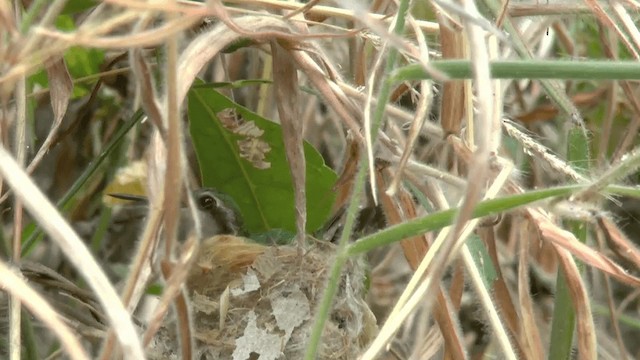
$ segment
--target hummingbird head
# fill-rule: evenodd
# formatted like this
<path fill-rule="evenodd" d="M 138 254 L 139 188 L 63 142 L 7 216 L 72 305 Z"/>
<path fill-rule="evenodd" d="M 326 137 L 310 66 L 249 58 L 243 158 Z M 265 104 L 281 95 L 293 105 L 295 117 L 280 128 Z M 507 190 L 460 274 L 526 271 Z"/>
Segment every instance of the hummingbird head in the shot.
<path fill-rule="evenodd" d="M 199 218 L 202 228 L 202 233 L 205 238 L 215 235 L 238 235 L 242 233 L 242 220 L 237 206 L 233 200 L 227 195 L 210 188 L 203 188 L 194 191 L 193 195 L 198 209 Z"/>
<path fill-rule="evenodd" d="M 202 188 L 192 192 L 197 208 L 197 213 L 202 232 L 203 238 L 207 238 L 217 235 L 240 235 L 244 234 L 242 221 L 238 207 L 231 197 L 214 189 L 208 188 Z M 193 229 L 194 224 L 192 212 L 185 206 L 181 211 L 181 226 L 180 233 Z M 127 200 L 135 204 L 148 205 L 148 199 L 143 196 L 115 193 L 108 196 L 123 200 Z"/>

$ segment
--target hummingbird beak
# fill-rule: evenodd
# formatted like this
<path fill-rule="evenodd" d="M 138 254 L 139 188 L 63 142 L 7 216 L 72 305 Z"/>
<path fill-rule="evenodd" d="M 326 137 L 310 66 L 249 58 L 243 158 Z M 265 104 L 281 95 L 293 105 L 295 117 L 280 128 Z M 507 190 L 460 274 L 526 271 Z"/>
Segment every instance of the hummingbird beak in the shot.
<path fill-rule="evenodd" d="M 134 204 L 141 205 L 149 205 L 149 198 L 143 195 L 139 195 L 122 193 L 108 193 L 110 194 L 106 194 L 106 195 L 115 199 L 128 201 Z M 186 208 L 187 204 L 185 203 L 181 205 Z"/>
<path fill-rule="evenodd" d="M 107 195 L 116 199 L 129 201 L 134 203 L 143 204 L 148 204 L 148 198 L 144 196 L 138 195 L 119 193 L 109 193 L 111 194 L 107 194 Z"/>

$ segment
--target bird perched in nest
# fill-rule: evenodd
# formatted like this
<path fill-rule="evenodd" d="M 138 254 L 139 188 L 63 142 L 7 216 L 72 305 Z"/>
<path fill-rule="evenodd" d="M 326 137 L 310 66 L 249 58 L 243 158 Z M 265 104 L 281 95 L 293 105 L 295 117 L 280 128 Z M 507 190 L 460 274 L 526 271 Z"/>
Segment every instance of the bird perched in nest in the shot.
<path fill-rule="evenodd" d="M 232 235 L 245 236 L 246 232 L 243 228 L 243 222 L 238 208 L 234 201 L 227 195 L 211 188 L 202 188 L 193 191 L 192 195 L 195 201 L 201 239 L 207 239 L 217 235 Z M 107 258 L 118 261 L 123 256 L 128 257 L 140 233 L 142 223 L 148 212 L 148 200 L 145 196 L 116 193 L 111 193 L 107 195 L 112 198 L 125 201 L 115 215 L 109 228 L 109 234 Z M 178 231 L 178 239 L 184 240 L 194 228 L 195 224 L 192 211 L 186 206 L 180 210 L 180 225 Z"/>

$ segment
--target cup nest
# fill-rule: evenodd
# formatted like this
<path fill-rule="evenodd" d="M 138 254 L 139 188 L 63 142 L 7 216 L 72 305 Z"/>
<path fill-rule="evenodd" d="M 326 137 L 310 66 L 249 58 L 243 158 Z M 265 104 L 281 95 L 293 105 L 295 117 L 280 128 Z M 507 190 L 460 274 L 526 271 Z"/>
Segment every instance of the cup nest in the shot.
<path fill-rule="evenodd" d="M 330 243 L 309 239 L 301 257 L 299 250 L 292 246 L 264 246 L 239 237 L 222 235 L 210 238 L 202 244 L 198 260 L 190 272 L 187 284 L 190 297 L 190 308 L 197 359 L 261 359 L 299 359 L 303 357 L 314 322 L 314 316 L 322 297 L 328 275 L 336 254 L 336 246 Z M 326 322 L 320 345 L 316 355 L 316 359 L 353 359 L 360 355 L 377 333 L 376 320 L 365 301 L 365 271 L 362 262 L 355 259 L 349 259 L 343 269 L 338 290 Z M 172 320 L 166 320 L 152 344 L 150 358 L 157 359 L 173 358 L 178 355 L 175 326 Z"/>

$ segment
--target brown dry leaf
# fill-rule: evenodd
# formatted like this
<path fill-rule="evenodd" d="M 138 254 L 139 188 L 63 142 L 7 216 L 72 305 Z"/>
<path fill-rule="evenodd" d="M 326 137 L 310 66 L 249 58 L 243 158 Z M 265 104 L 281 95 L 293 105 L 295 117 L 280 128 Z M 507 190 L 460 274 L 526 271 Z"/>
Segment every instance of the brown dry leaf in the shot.
<path fill-rule="evenodd" d="M 520 216 L 518 220 L 522 226 L 519 226 L 519 236 L 520 242 L 518 272 L 518 297 L 522 321 L 520 323 L 520 341 L 527 359 L 531 359 L 540 360 L 544 359 L 544 352 L 542 342 L 536 320 L 536 316 L 534 310 L 534 306 L 530 292 L 529 270 L 529 254 L 530 246 L 529 242 L 531 232 L 529 228 L 529 222 L 525 222 Z"/>
<path fill-rule="evenodd" d="M 399 201 L 390 196 L 384 191 L 380 191 L 380 200 L 387 220 L 390 225 L 395 225 L 416 217 L 416 212 L 415 205 L 403 189 L 399 187 L 398 192 Z M 401 241 L 400 244 L 403 250 L 405 257 L 411 268 L 415 270 L 419 265 L 428 249 L 426 235 L 421 236 L 415 236 Z M 378 168 L 376 173 L 377 175 L 377 182 L 382 190 L 388 186 L 387 176 L 392 176 L 389 169 Z"/>
<path fill-rule="evenodd" d="M 605 216 L 600 216 L 597 220 L 599 225 L 604 231 L 606 240 L 611 250 L 612 250 L 628 265 L 635 268 L 636 270 L 640 270 L 640 252 L 637 248 L 618 227 L 615 223 Z"/>
<path fill-rule="evenodd" d="M 496 272 L 497 277 L 492 284 L 495 301 L 506 325 L 513 339 L 512 344 L 519 355 L 519 357 L 524 358 L 523 346 L 521 340 L 518 336 L 520 319 L 517 312 L 501 269 L 496 247 L 496 241 L 495 230 L 493 226 L 484 226 L 477 229 L 478 234 L 487 248 Z"/>
<path fill-rule="evenodd" d="M 443 84 L 442 93 L 442 99 L 440 113 L 440 122 L 445 135 L 454 134 L 458 135 L 462 125 L 462 119 L 464 111 L 464 83 L 461 81 L 448 81 Z M 440 40 L 442 55 L 442 59 L 456 59 L 465 57 L 462 45 L 462 36 L 461 32 L 447 26 L 448 20 L 439 14 L 438 18 L 440 26 Z"/>
<path fill-rule="evenodd" d="M 466 359 L 460 324 L 453 316 L 455 313 L 452 302 L 448 300 L 441 283 L 438 287 L 437 302 L 434 313 L 435 319 L 445 340 L 446 350 L 453 359 Z M 402 188 L 398 188 L 399 205 L 396 204 L 396 199 L 390 196 L 384 191 L 380 192 L 380 201 L 384 210 L 385 216 L 389 224 L 393 225 L 401 223 L 407 219 L 411 219 L 416 217 L 416 212 L 415 205 L 408 194 Z M 428 249 L 428 244 L 425 235 L 405 239 L 400 242 L 405 258 L 413 271 L 417 269 Z M 384 189 L 388 186 L 389 169 L 382 169 L 378 168 L 376 172 L 377 178 L 377 184 Z M 404 213 L 404 219 L 401 213 Z"/>
<path fill-rule="evenodd" d="M 551 120 L 557 116 L 559 112 L 557 106 L 549 104 L 544 104 L 526 113 L 516 116 L 516 119 L 525 123 L 537 121 L 546 121 Z M 607 87 L 602 87 L 590 92 L 578 93 L 571 98 L 573 103 L 577 106 L 588 107 L 597 105 L 601 100 L 607 90 Z"/>
<path fill-rule="evenodd" d="M 635 287 L 640 286 L 640 279 L 627 273 L 623 268 L 604 255 L 582 243 L 570 232 L 559 227 L 550 220 L 548 216 L 539 209 L 528 209 L 527 214 L 536 225 L 544 239 L 554 244 L 557 248 L 566 249 L 573 255 L 587 264 L 603 271 L 620 281 L 624 283 Z"/>
<path fill-rule="evenodd" d="M 148 118 L 156 127 L 158 129 L 163 140 L 166 139 L 166 130 L 163 121 L 162 111 L 156 99 L 158 98 L 156 94 L 155 86 L 153 77 L 151 75 L 151 71 L 149 66 L 143 55 L 142 50 L 138 49 L 134 49 L 130 54 L 130 62 L 136 79 L 140 88 L 141 102 L 146 114 Z"/>
<path fill-rule="evenodd" d="M 58 126 L 65 114 L 73 88 L 73 83 L 63 58 L 60 58 L 47 65 L 46 70 L 49 83 L 51 98 L 51 103 L 54 115 L 54 126 Z"/>
<path fill-rule="evenodd" d="M 298 81 L 296 65 L 291 56 L 291 44 L 287 44 L 289 49 L 285 49 L 279 42 L 270 41 L 273 59 L 273 73 L 275 96 L 283 133 L 283 138 L 286 154 L 291 172 L 295 200 L 297 236 L 299 243 L 304 239 L 306 224 L 306 193 L 305 189 L 306 177 L 305 171 L 306 165 L 304 155 L 301 118 L 298 100 Z"/>
<path fill-rule="evenodd" d="M 27 168 L 27 172 L 33 171 L 41 161 L 52 145 L 57 136 L 58 132 L 67 109 L 73 88 L 73 83 L 63 58 L 61 57 L 47 64 L 46 69 L 48 78 L 50 91 L 50 99 L 54 117 L 53 123 L 51 129 L 42 145 Z"/>
<path fill-rule="evenodd" d="M 564 273 L 576 314 L 578 352 L 581 359 L 591 359 L 595 360 L 597 355 L 596 334 L 594 326 L 589 297 L 585 288 L 578 268 L 571 254 L 568 250 L 557 245 L 556 248 L 558 257 Z"/>
<path fill-rule="evenodd" d="M 348 134 L 346 138 L 347 142 L 346 149 L 344 153 L 344 157 L 342 163 L 342 169 L 336 182 L 333 189 L 336 194 L 336 200 L 334 204 L 334 212 L 344 207 L 349 199 L 353 185 L 354 178 L 357 171 L 357 167 L 360 157 L 360 152 L 358 144 L 351 135 Z"/>

